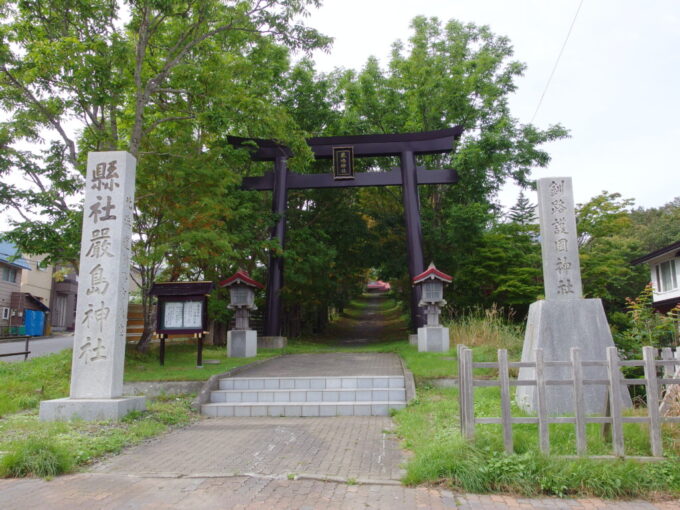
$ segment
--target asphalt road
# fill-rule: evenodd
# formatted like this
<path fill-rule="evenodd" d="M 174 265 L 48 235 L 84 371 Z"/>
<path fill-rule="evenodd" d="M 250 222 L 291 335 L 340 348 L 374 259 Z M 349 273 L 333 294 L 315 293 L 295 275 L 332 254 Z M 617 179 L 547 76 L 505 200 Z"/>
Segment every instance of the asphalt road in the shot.
<path fill-rule="evenodd" d="M 61 351 L 65 349 L 72 349 L 73 345 L 73 333 L 43 338 L 31 338 L 29 345 L 30 354 L 29 359 Z M 24 351 L 25 345 L 25 340 L 13 342 L 0 343 L 0 354 Z M 24 355 L 12 356 L 0 357 L 0 362 L 7 362 L 24 361 Z"/>

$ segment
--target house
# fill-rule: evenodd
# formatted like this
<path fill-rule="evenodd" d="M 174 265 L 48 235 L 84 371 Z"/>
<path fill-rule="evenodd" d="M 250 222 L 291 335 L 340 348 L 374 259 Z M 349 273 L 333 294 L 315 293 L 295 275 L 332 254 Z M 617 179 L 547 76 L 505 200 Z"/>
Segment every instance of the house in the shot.
<path fill-rule="evenodd" d="M 58 265 L 56 267 L 44 263 L 45 255 L 24 255 L 23 257 L 32 271 L 23 271 L 21 279 L 21 292 L 38 299 L 43 304 L 51 310 L 45 329 L 45 334 L 54 331 L 60 331 L 73 330 L 75 323 L 75 313 L 77 290 L 77 276 L 71 268 Z"/>
<path fill-rule="evenodd" d="M 52 312 L 51 317 L 51 323 L 52 331 L 70 331 L 74 330 L 78 288 L 78 277 L 75 271 L 71 267 L 58 265 L 53 269 L 52 284 L 50 298 Z"/>
<path fill-rule="evenodd" d="M 20 294 L 21 288 L 22 271 L 30 271 L 31 269 L 27 262 L 20 255 L 17 249 L 13 244 L 6 241 L 0 241 L 0 336 L 4 336 L 11 333 L 16 334 L 13 328 L 20 326 L 19 321 L 23 322 L 23 318 L 18 316 L 19 313 L 15 307 L 13 301 L 17 299 L 15 295 Z"/>
<path fill-rule="evenodd" d="M 664 314 L 680 304 L 680 241 L 633 260 L 631 263 L 635 265 L 643 263 L 649 263 L 651 275 L 651 280 L 653 287 L 653 304 L 655 309 Z"/>

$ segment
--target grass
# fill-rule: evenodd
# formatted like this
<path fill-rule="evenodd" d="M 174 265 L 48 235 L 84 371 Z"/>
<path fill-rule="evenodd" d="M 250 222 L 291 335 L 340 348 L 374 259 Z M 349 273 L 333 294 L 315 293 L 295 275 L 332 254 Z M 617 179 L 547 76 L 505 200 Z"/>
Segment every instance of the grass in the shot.
<path fill-rule="evenodd" d="M 159 364 L 158 345 L 153 345 L 148 353 L 142 354 L 137 352 L 129 345 L 126 353 L 125 382 L 151 381 L 184 381 L 207 380 L 210 376 L 230 370 L 238 366 L 273 357 L 281 354 L 280 350 L 270 349 L 259 349 L 256 358 L 227 358 L 225 346 L 205 346 L 203 352 L 204 368 L 196 368 L 196 346 L 191 343 L 166 343 L 164 367 Z M 204 362 L 209 359 L 218 360 L 219 364 L 208 364 Z"/>
<path fill-rule="evenodd" d="M 458 389 L 441 389 L 431 386 L 432 379 L 455 376 L 457 370 L 455 348 L 448 353 L 418 353 L 414 346 L 407 345 L 402 341 L 375 345 L 375 350 L 383 349 L 400 354 L 416 377 L 418 398 L 405 409 L 395 413 L 398 434 L 404 447 L 413 453 L 406 466 L 407 473 L 403 481 L 407 484 L 437 483 L 459 490 L 478 493 L 506 492 L 530 496 L 594 496 L 608 498 L 621 498 L 667 496 L 677 497 L 680 493 L 680 428 L 671 424 L 664 428 L 664 446 L 669 458 L 664 462 L 644 463 L 629 459 L 621 460 L 566 459 L 559 456 L 576 454 L 574 425 L 550 425 L 551 447 L 552 456 L 544 456 L 539 450 L 537 425 L 515 425 L 512 430 L 516 454 L 505 455 L 500 425 L 477 425 L 475 441 L 469 442 L 461 437 L 459 426 Z M 499 308 L 486 311 L 474 311 L 449 324 L 452 345 L 463 343 L 473 349 L 473 358 L 477 361 L 495 361 L 498 348 L 508 349 L 511 360 L 520 358 L 523 341 L 522 327 L 507 320 Z M 624 430 L 627 455 L 646 456 L 651 455 L 646 425 L 626 424 Z M 481 387 L 475 390 L 475 416 L 500 416 L 500 394 L 498 388 Z M 603 439 L 599 425 L 592 424 L 587 427 L 588 455 L 612 455 L 611 445 Z M 494 369 L 478 369 L 476 376 L 497 376 Z M 527 415 L 519 409 L 513 408 L 513 416 Z"/>
<path fill-rule="evenodd" d="M 41 400 L 59 398 L 68 395 L 71 365 L 71 352 L 67 350 L 60 353 L 31 359 L 25 362 L 0 362 L 0 417 L 26 409 L 36 408 Z"/>
<path fill-rule="evenodd" d="M 606 498 L 623 498 L 661 496 L 677 496 L 680 492 L 680 461 L 677 456 L 677 442 L 670 427 L 665 430 L 664 439 L 669 451 L 675 452 L 668 460 L 656 463 L 643 463 L 632 460 L 601 461 L 588 459 L 571 460 L 552 456 L 544 456 L 538 450 L 536 425 L 515 425 L 513 437 L 517 454 L 509 455 L 504 454 L 500 427 L 493 425 L 477 426 L 475 441 L 469 443 L 461 437 L 458 422 L 458 397 L 456 389 L 437 389 L 421 385 L 418 389 L 418 400 L 396 414 L 397 432 L 403 440 L 403 445 L 414 453 L 407 465 L 406 484 L 437 483 L 459 490 L 477 493 L 507 492 L 529 496 L 547 495 L 556 496 L 594 496 Z M 556 455 L 575 454 L 575 444 L 573 425 L 550 425 L 552 452 Z M 497 388 L 479 388 L 475 394 L 475 411 L 477 416 L 499 415 L 500 406 Z M 645 427 L 635 424 L 627 424 L 625 429 L 627 453 L 631 455 L 650 455 Z M 611 447 L 601 439 L 598 425 L 588 426 L 589 454 L 605 454 L 611 452 Z M 512 414 L 521 415 L 516 408 Z"/>
<path fill-rule="evenodd" d="M 71 422 L 41 422 L 35 410 L 10 415 L 0 420 L 0 451 L 5 453 L 0 459 L 0 476 L 38 476 L 47 478 L 71 471 L 107 454 L 118 453 L 124 448 L 165 432 L 171 428 L 187 425 L 199 417 L 190 408 L 191 396 L 168 396 L 149 401 L 147 412 L 132 412 L 121 422 L 108 421 L 98 422 L 75 421 Z"/>

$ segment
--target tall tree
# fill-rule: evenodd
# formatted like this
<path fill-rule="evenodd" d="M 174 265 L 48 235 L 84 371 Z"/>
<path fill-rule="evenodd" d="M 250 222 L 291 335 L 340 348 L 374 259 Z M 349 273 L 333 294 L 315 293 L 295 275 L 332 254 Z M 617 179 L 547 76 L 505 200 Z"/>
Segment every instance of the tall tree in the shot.
<path fill-rule="evenodd" d="M 206 254 L 227 252 L 233 238 L 226 235 L 224 217 L 205 213 L 235 203 L 224 198 L 225 187 L 233 189 L 248 165 L 222 141 L 226 132 L 276 137 L 297 147 L 305 147 L 302 135 L 285 109 L 273 103 L 277 81 L 287 69 L 289 50 L 307 50 L 327 46 L 329 39 L 297 22 L 309 6 L 319 6 L 319 0 L 204 0 L 180 1 L 129 0 L 124 14 L 117 3 L 106 0 L 19 0 L 0 3 L 5 20 L 0 26 L 0 105 L 10 118 L 0 126 L 0 143 L 9 156 L 0 167 L 3 177 L 28 175 L 31 185 L 4 184 L 0 189 L 3 208 L 12 207 L 24 215 L 9 235 L 26 252 L 47 253 L 54 262 L 77 260 L 80 220 L 78 201 L 86 153 L 92 150 L 127 150 L 138 158 L 138 180 L 135 225 L 134 260 L 141 270 L 143 291 L 149 288 L 164 263 L 170 262 L 176 278 L 192 264 L 205 264 Z M 23 143 L 37 144 L 46 135 L 55 141 L 43 155 L 17 149 Z M 310 158 L 308 152 L 299 150 L 302 163 Z M 190 195 L 177 194 L 177 189 L 191 189 Z"/>
<path fill-rule="evenodd" d="M 508 39 L 494 35 L 489 28 L 452 20 L 444 24 L 435 18 L 416 17 L 412 23 L 413 34 L 407 44 L 400 41 L 394 44 L 388 68 L 384 71 L 375 59 L 369 60 L 362 72 L 355 76 L 349 73 L 339 83 L 344 89 L 344 112 L 342 128 L 348 132 L 403 132 L 440 129 L 460 124 L 466 131 L 450 155 L 422 157 L 420 163 L 433 168 L 454 167 L 460 172 L 460 182 L 454 186 L 430 186 L 419 190 L 427 259 L 453 274 L 455 284 L 449 287 L 449 299 L 455 303 L 470 303 L 477 299 L 481 289 L 470 276 L 470 267 L 480 264 L 479 251 L 484 235 L 498 211 L 494 196 L 508 178 L 526 187 L 531 167 L 547 165 L 550 156 L 540 147 L 545 143 L 566 136 L 566 131 L 558 125 L 542 130 L 530 125 L 522 125 L 509 113 L 508 98 L 515 90 L 515 80 L 523 73 L 524 65 L 512 60 L 513 50 Z M 389 276 L 399 277 L 405 274 L 405 249 L 395 253 L 385 251 L 384 256 L 394 259 L 401 272 Z M 401 223 L 401 211 L 395 210 L 396 217 L 389 220 L 380 217 L 379 232 Z M 365 200 L 390 192 L 386 190 L 369 190 L 364 194 Z M 385 169 L 395 163 L 391 161 L 375 162 L 375 166 Z"/>

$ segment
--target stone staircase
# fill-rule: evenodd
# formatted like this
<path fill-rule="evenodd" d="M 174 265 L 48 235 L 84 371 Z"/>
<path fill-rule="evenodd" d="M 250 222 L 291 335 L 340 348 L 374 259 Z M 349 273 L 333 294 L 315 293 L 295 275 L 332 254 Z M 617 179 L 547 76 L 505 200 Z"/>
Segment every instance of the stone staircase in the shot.
<path fill-rule="evenodd" d="M 214 417 L 248 417 L 271 416 L 301 417 L 336 416 L 388 416 L 391 409 L 400 409 L 406 406 L 405 380 L 403 376 L 337 376 L 335 377 L 230 377 L 219 379 L 219 389 L 211 392 L 210 401 L 201 406 L 202 414 Z"/>

